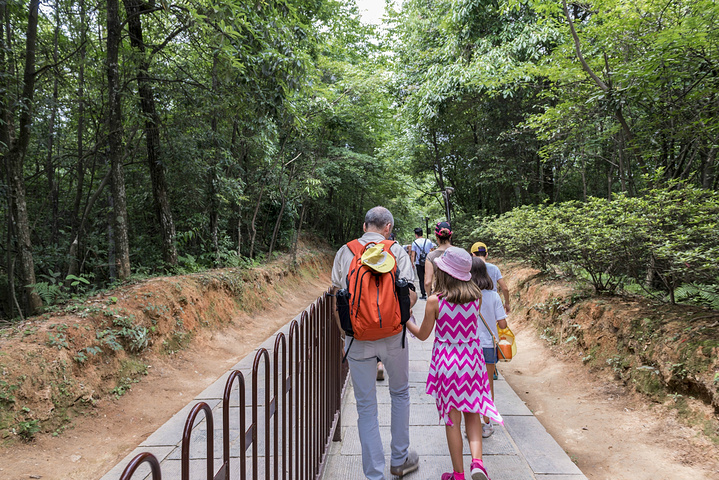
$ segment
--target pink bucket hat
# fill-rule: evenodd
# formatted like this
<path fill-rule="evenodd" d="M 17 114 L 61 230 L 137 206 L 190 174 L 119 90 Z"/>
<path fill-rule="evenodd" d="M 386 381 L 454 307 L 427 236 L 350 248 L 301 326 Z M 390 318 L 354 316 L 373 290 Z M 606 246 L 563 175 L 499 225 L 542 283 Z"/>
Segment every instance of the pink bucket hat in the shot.
<path fill-rule="evenodd" d="M 465 250 L 458 247 L 450 247 L 445 250 L 444 254 L 436 259 L 435 263 L 438 268 L 456 279 L 464 281 L 469 281 L 471 278 L 472 256 Z"/>

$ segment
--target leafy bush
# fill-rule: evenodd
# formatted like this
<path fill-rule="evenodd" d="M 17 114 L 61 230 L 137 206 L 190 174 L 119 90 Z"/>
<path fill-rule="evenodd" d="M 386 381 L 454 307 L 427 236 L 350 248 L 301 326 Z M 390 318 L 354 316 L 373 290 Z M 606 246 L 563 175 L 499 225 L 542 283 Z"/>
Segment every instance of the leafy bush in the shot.
<path fill-rule="evenodd" d="M 499 217 L 481 220 L 472 237 L 485 239 L 505 255 L 529 261 L 534 267 L 545 271 L 555 268 L 571 271 L 579 269 L 587 274 L 597 292 L 614 292 L 628 281 L 651 288 L 657 286 L 667 292 L 670 301 L 675 302 L 675 291 L 680 288 L 681 299 L 699 299 L 704 304 L 716 308 L 715 288 L 719 277 L 716 260 L 719 255 L 719 193 L 678 182 L 671 182 L 665 186 L 648 190 L 640 197 L 615 196 L 613 200 L 591 198 L 586 202 L 570 202 L 519 207 Z"/>

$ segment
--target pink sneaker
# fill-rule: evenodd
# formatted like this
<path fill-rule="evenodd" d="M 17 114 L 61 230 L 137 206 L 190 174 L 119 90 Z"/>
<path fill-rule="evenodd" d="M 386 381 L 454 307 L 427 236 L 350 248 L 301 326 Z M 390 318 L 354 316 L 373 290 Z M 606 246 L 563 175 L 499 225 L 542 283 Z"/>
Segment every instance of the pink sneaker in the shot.
<path fill-rule="evenodd" d="M 470 467 L 471 473 L 471 480 L 490 480 L 486 470 L 481 460 L 473 460 Z"/>
<path fill-rule="evenodd" d="M 443 473 L 441 477 L 441 480 L 456 480 L 457 478 L 462 478 L 460 479 L 464 480 L 464 473 L 459 474 L 451 473 L 453 472 L 449 472 L 447 473 Z M 461 476 L 457 477 L 457 475 Z"/>

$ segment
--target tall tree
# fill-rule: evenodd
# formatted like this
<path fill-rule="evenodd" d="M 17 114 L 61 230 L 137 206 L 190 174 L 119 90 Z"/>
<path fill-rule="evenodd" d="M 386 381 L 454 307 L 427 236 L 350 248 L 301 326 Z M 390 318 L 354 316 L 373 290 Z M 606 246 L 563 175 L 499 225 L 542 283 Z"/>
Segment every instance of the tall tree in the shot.
<path fill-rule="evenodd" d="M 19 273 L 23 283 L 24 299 L 29 314 L 38 313 L 42 307 L 42 300 L 35 290 L 35 268 L 30 231 L 30 218 L 27 206 L 24 172 L 24 163 L 31 137 L 31 127 L 33 120 L 33 102 L 36 76 L 35 61 L 37 42 L 39 0 L 30 0 L 28 7 L 27 27 L 25 35 L 25 41 L 22 92 L 17 101 L 19 113 L 16 137 L 11 130 L 13 109 L 8 89 L 4 89 L 5 97 L 2 102 L 2 121 L 0 139 L 6 152 L 12 209 L 13 229 L 15 234 L 19 260 Z M 5 33 L 3 51 L 10 43 L 9 23 L 5 17 Z M 13 76 L 11 71 L 1 71 L 0 76 L 7 78 Z M 4 15 L 8 15 L 7 8 Z"/>
<path fill-rule="evenodd" d="M 111 171 L 112 187 L 113 228 L 110 240 L 114 245 L 115 265 L 118 278 L 122 281 L 131 275 L 130 264 L 128 229 L 128 222 L 123 164 L 122 118 L 119 70 L 119 51 L 121 39 L 121 26 L 119 8 L 119 0 L 107 0 L 107 74 L 108 106 L 107 117 L 108 153 Z"/>
<path fill-rule="evenodd" d="M 150 7 L 143 0 L 124 0 L 131 45 L 136 50 L 137 77 L 138 91 L 140 98 L 140 108 L 143 115 L 148 167 L 149 167 L 156 213 L 159 224 L 162 240 L 162 253 L 164 262 L 170 265 L 177 265 L 176 233 L 169 199 L 167 182 L 165 176 L 165 169 L 161 159 L 162 153 L 159 130 L 160 120 L 156 110 L 154 95 L 149 74 L 150 60 L 155 52 L 147 52 L 143 38 L 143 32 L 141 16 L 151 11 Z M 178 34 L 184 29 L 181 28 L 172 33 L 172 37 Z"/>

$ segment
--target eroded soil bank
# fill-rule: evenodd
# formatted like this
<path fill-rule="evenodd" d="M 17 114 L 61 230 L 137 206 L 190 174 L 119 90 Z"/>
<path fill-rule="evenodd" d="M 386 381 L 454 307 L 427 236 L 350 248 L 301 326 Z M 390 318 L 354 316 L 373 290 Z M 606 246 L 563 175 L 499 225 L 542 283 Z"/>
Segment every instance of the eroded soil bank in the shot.
<path fill-rule="evenodd" d="M 296 269 L 289 268 L 289 258 L 283 258 L 267 266 L 246 270 L 222 270 L 184 276 L 151 279 L 94 297 L 62 314 L 39 317 L 2 332 L 0 340 L 0 424 L 3 444 L 0 448 L 0 479 L 95 479 L 100 477 L 200 392 L 272 334 L 302 311 L 328 288 L 332 252 L 302 251 L 299 256 L 302 260 Z"/>
<path fill-rule="evenodd" d="M 658 304 L 636 297 L 597 297 L 582 284 L 562 278 L 551 278 L 517 264 L 499 262 L 515 302 L 510 322 L 518 337 L 519 355 L 510 363 L 500 365 L 500 369 L 515 390 L 589 478 L 617 480 L 667 478 L 689 479 L 698 478 L 719 479 L 719 419 L 717 415 L 717 373 L 719 369 L 719 313 L 699 308 Z"/>

